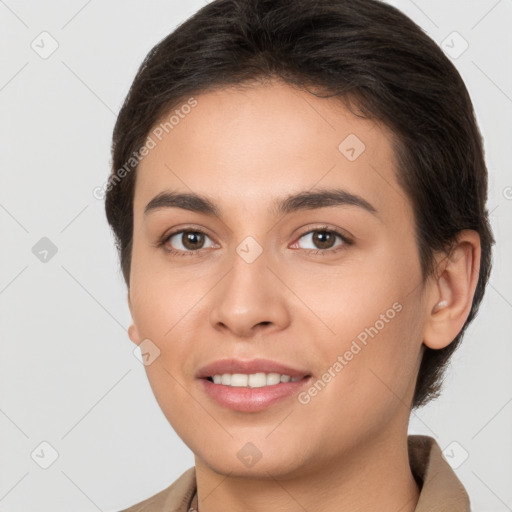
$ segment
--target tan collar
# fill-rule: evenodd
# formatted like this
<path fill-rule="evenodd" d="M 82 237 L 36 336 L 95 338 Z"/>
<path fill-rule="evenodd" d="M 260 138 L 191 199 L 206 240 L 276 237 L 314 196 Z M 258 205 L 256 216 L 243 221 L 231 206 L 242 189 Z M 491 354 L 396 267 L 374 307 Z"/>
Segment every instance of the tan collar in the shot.
<path fill-rule="evenodd" d="M 419 500 L 416 507 L 415 512 L 440 512 L 448 510 L 452 512 L 470 512 L 470 505 L 469 498 L 463 486 L 453 470 L 444 457 L 439 446 L 433 437 L 421 435 L 409 435 L 408 439 L 409 459 L 412 472 L 420 483 L 421 488 Z M 180 476 L 173 484 L 156 495 L 122 512 L 197 512 L 197 504 L 195 467 L 191 467 Z"/>
<path fill-rule="evenodd" d="M 470 512 L 470 503 L 468 494 L 453 470 L 444 457 L 439 446 L 433 437 L 421 435 L 410 435 L 408 438 L 409 460 L 413 474 L 423 482 L 415 512 L 438 512 L 448 510 L 452 512 Z"/>

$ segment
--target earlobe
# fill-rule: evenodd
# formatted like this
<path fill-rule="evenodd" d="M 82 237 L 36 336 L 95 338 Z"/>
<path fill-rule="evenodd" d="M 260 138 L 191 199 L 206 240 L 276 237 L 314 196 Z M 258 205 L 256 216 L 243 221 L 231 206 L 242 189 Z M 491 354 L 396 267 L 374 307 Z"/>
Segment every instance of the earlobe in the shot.
<path fill-rule="evenodd" d="M 478 233 L 472 230 L 465 230 L 460 233 L 454 248 L 449 255 L 440 262 L 437 277 L 433 277 L 429 286 L 430 290 L 426 313 L 427 317 L 423 337 L 423 343 L 428 347 L 434 349 L 441 349 L 449 345 L 457 336 L 463 327 L 470 312 L 479 275 L 480 263 L 480 239 Z"/>
<path fill-rule="evenodd" d="M 137 330 L 136 326 L 132 323 L 128 329 L 128 334 L 130 339 L 134 344 L 139 345 L 140 341 L 140 337 Z"/>

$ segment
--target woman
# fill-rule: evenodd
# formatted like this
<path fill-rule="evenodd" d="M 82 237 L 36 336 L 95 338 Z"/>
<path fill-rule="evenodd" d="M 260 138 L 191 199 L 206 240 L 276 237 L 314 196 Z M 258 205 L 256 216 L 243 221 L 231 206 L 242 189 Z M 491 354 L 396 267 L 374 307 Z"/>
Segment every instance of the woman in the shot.
<path fill-rule="evenodd" d="M 439 394 L 444 368 L 478 309 L 490 273 L 492 238 L 486 207 L 487 175 L 480 136 L 468 93 L 458 72 L 433 41 L 399 10 L 374 0 L 213 0 L 152 49 L 142 64 L 119 115 L 114 132 L 112 173 L 106 188 L 106 214 L 117 240 L 133 323 L 129 330 L 130 339 L 141 348 L 148 377 L 157 401 L 174 429 L 195 455 L 195 464 L 168 488 L 128 511 L 247 510 L 313 511 L 366 510 L 421 512 L 439 509 L 469 511 L 469 498 L 432 437 L 406 435 L 410 413 Z"/>

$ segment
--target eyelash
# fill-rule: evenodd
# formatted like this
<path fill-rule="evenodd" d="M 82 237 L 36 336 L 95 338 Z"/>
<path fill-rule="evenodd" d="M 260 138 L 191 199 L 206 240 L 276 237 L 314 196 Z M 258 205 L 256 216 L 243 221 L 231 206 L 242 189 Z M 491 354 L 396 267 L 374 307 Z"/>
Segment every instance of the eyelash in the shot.
<path fill-rule="evenodd" d="M 316 232 L 325 232 L 336 235 L 342 240 L 343 244 L 340 245 L 333 249 L 304 249 L 309 254 L 317 255 L 319 254 L 323 255 L 336 253 L 344 248 L 353 244 L 353 241 L 351 240 L 345 235 L 335 229 L 325 226 L 319 226 L 304 232 L 296 239 L 299 240 L 304 236 Z M 202 250 L 200 249 L 193 251 L 183 251 L 170 248 L 165 246 L 170 239 L 177 234 L 182 233 L 199 233 L 209 237 L 209 235 L 201 229 L 196 228 L 192 229 L 181 229 L 164 236 L 157 244 L 157 247 L 161 247 L 166 252 L 174 256 L 193 256 Z"/>

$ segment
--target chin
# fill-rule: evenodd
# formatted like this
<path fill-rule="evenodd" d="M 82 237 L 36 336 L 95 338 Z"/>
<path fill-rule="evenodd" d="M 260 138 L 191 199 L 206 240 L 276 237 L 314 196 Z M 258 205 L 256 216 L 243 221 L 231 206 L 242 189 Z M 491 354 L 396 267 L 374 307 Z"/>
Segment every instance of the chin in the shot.
<path fill-rule="evenodd" d="M 215 459 L 208 455 L 204 457 L 196 454 L 196 463 L 197 465 L 198 459 L 212 471 L 221 475 L 228 475 L 232 478 L 245 478 L 266 480 L 279 479 L 285 479 L 297 476 L 303 472 L 305 469 L 298 465 L 297 457 L 294 463 L 283 460 L 281 454 L 277 453 L 275 457 L 267 457 L 265 461 L 264 456 L 258 461 L 251 466 L 245 464 L 236 458 L 230 458 L 223 460 Z"/>

